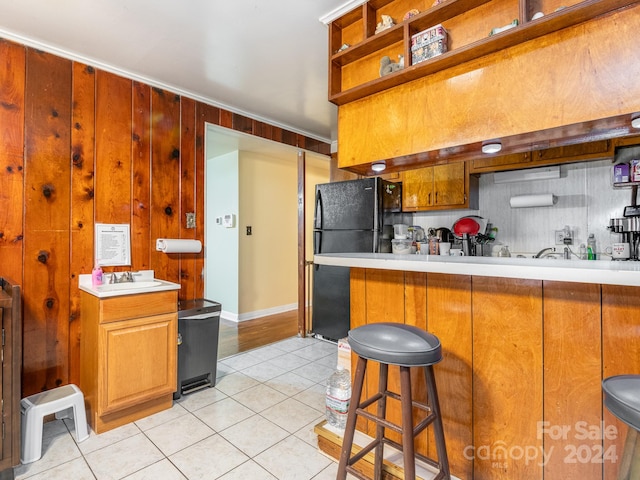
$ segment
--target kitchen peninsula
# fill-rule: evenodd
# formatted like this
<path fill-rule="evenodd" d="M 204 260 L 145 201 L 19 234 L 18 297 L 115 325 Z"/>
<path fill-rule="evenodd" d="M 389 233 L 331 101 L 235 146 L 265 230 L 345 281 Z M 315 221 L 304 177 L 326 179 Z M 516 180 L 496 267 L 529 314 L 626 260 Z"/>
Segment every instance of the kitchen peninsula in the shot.
<path fill-rule="evenodd" d="M 463 479 L 616 478 L 627 428 L 602 406 L 601 379 L 620 373 L 640 374 L 640 287 L 640 264 L 633 262 L 577 261 L 504 258 L 447 257 L 381 254 L 315 255 L 314 263 L 351 267 L 351 328 L 370 323 L 388 321 L 416 325 L 440 337 L 445 359 L 435 367 L 445 427 L 446 443 L 453 474 Z M 426 454 L 435 447 L 433 438 L 421 439 L 418 448 Z M 366 388 L 373 388 L 377 381 L 370 370 Z M 358 428 L 371 435 L 371 426 L 362 425 Z M 396 418 L 397 411 L 393 407 L 389 417 Z"/>

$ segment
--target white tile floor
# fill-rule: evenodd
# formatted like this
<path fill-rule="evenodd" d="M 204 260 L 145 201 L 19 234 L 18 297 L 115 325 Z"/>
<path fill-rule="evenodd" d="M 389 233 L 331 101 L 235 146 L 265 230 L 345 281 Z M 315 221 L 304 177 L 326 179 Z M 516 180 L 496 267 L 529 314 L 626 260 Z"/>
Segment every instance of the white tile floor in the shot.
<path fill-rule="evenodd" d="M 92 432 L 89 439 L 76 445 L 72 420 L 58 420 L 44 424 L 43 457 L 36 462 L 15 468 L 16 479 L 45 480 L 113 480 L 117 479 L 138 480 L 265 480 L 269 479 L 314 480 L 336 479 L 337 464 L 318 450 L 313 427 L 324 418 L 324 393 L 326 380 L 336 366 L 338 346 L 311 338 L 292 338 L 219 361 L 217 386 L 181 397 L 171 409 L 99 435 Z"/>

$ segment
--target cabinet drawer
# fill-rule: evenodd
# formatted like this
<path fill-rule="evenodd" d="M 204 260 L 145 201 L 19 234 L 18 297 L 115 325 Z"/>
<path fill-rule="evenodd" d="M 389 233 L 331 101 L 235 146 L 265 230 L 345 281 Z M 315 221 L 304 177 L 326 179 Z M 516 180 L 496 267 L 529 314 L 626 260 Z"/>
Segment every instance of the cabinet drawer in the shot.
<path fill-rule="evenodd" d="M 144 317 L 166 313 L 172 313 L 177 311 L 177 291 L 164 291 L 155 293 L 146 293 L 134 295 L 126 295 L 108 298 L 100 300 L 99 315 L 100 323 L 105 323 L 137 317 Z"/>

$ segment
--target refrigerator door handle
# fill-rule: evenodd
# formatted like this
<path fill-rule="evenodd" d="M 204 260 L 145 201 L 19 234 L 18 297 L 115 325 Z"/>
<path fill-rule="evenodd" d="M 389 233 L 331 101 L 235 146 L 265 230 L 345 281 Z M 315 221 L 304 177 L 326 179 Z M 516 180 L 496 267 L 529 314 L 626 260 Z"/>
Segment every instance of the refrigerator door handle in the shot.
<path fill-rule="evenodd" d="M 314 248 L 314 255 L 321 253 L 322 233 L 321 231 L 314 231 L 314 240 L 313 244 Z M 318 264 L 314 264 L 314 270 L 318 270 L 319 266 Z"/>
<path fill-rule="evenodd" d="M 320 190 L 317 190 L 316 195 L 315 204 L 314 227 L 316 229 L 322 229 L 322 201 L 321 194 Z"/>

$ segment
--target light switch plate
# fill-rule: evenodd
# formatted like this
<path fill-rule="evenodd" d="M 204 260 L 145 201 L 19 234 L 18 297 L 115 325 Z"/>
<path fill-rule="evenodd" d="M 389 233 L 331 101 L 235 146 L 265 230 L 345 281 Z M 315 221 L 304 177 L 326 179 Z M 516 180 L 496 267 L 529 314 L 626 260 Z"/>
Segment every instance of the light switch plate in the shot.
<path fill-rule="evenodd" d="M 196 218 L 195 213 L 186 213 L 186 228 L 191 229 L 197 228 L 196 227 Z"/>

